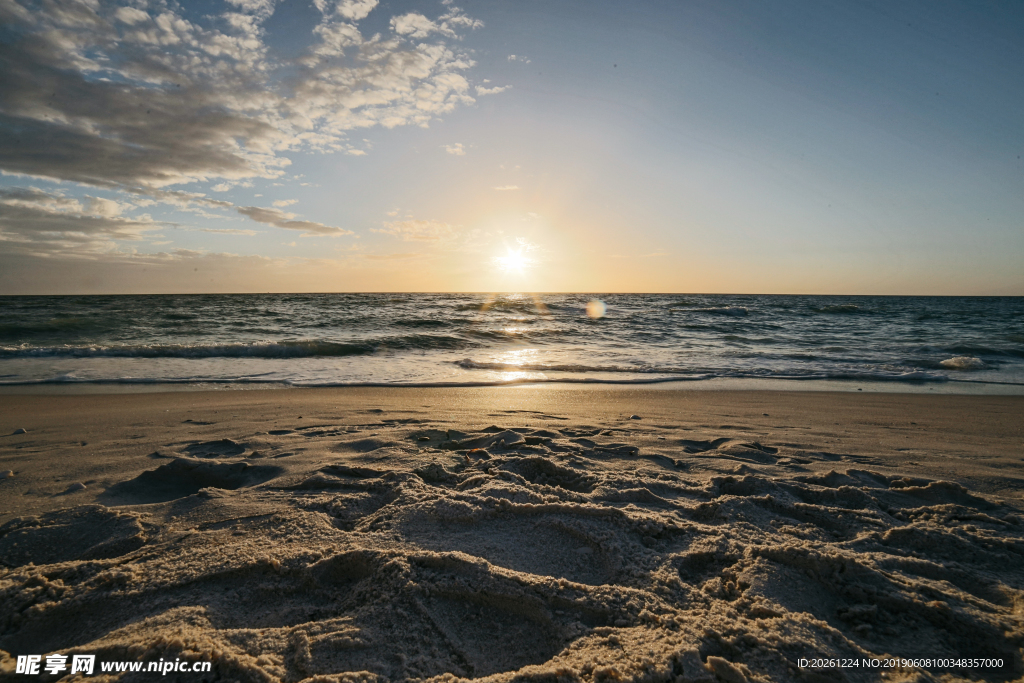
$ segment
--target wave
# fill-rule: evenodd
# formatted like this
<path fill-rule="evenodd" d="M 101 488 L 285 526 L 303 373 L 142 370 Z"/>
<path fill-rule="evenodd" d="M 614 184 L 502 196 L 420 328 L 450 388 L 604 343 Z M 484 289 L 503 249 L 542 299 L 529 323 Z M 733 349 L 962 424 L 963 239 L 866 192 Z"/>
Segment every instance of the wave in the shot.
<path fill-rule="evenodd" d="M 506 299 L 500 298 L 495 300 L 476 303 L 459 304 L 454 307 L 456 311 L 471 312 L 513 312 L 535 314 L 543 314 L 547 311 L 560 308 L 556 304 L 545 302 L 540 299 L 527 298 L 519 299 Z"/>
<path fill-rule="evenodd" d="M 667 309 L 690 309 L 695 308 L 699 306 L 699 302 L 695 300 L 689 299 L 683 299 L 671 303 L 667 305 Z"/>
<path fill-rule="evenodd" d="M 5 322 L 0 323 L 0 339 L 16 340 L 25 338 L 52 335 L 97 333 L 115 329 L 124 321 L 76 317 L 57 317 L 44 321 L 22 322 L 13 323 Z"/>
<path fill-rule="evenodd" d="M 130 345 L 92 346 L 36 346 L 0 347 L 0 359 L 27 358 L 93 358 L 104 357 L 127 358 L 182 358 L 191 359 L 214 358 L 269 358 L 336 357 L 362 355 L 391 350 L 451 350 L 476 346 L 473 342 L 457 337 L 438 335 L 408 335 L 349 342 L 339 342 L 315 340 L 214 344 Z"/>
<path fill-rule="evenodd" d="M 977 357 L 986 356 L 993 357 L 1006 356 L 1018 358 L 1024 358 L 1024 348 L 1017 347 L 1001 348 L 997 348 L 979 345 L 959 343 L 946 346 L 921 346 L 916 348 L 915 351 L 921 353 L 948 353 L 957 356 L 968 356 Z"/>
<path fill-rule="evenodd" d="M 672 375 L 680 379 L 738 378 L 746 379 L 831 380 L 888 381 L 929 381 L 942 382 L 948 379 L 945 375 L 921 371 L 839 370 L 830 371 L 817 369 L 801 372 L 769 370 L 747 371 L 739 370 L 658 366 L 561 364 L 517 364 L 477 361 L 468 358 L 450 363 L 467 370 L 488 370 L 506 372 L 624 373 L 645 375 L 649 374 Z"/>
<path fill-rule="evenodd" d="M 1024 349 L 1020 348 L 1009 348 L 999 349 L 977 345 L 963 344 L 957 344 L 942 348 L 943 350 L 954 354 L 966 356 L 979 356 L 983 355 L 996 356 L 1004 355 L 1013 357 L 1024 358 Z"/>
<path fill-rule="evenodd" d="M 737 317 L 743 317 L 748 315 L 748 309 L 744 307 L 738 307 L 730 306 L 728 307 L 712 307 L 695 309 L 696 311 L 704 313 Z"/>
<path fill-rule="evenodd" d="M 426 318 L 422 319 L 406 319 L 395 320 L 392 324 L 399 327 L 420 328 L 429 328 L 452 327 L 457 321 L 434 318 Z"/>
<path fill-rule="evenodd" d="M 867 313 L 867 311 L 854 304 L 841 304 L 837 305 L 829 305 L 818 307 L 811 307 L 811 310 L 818 313 L 831 314 L 839 314 L 846 315 Z"/>
<path fill-rule="evenodd" d="M 697 382 L 720 379 L 780 380 L 795 381 L 844 380 L 863 382 L 931 382 L 962 381 L 922 372 L 911 372 L 894 375 L 864 372 L 790 374 L 754 373 L 720 371 L 684 375 L 680 374 L 639 377 L 610 378 L 606 377 L 519 377 L 505 380 L 460 380 L 411 381 L 396 379 L 392 381 L 376 381 L 342 380 L 334 378 L 308 379 L 271 378 L 255 376 L 223 377 L 204 377 L 200 376 L 167 378 L 124 377 L 112 378 L 83 378 L 67 375 L 41 379 L 0 379 L 0 386 L 46 385 L 53 384 L 140 385 L 162 385 L 166 384 L 185 385 L 273 385 L 303 387 L 457 387 L 502 386 L 521 384 L 614 384 L 630 385 L 681 382 Z M 1013 382 L 971 382 L 978 383 L 1024 386 Z"/>
<path fill-rule="evenodd" d="M 594 366 L 570 363 L 562 364 L 516 364 L 480 361 L 475 361 L 469 358 L 450 362 L 466 370 L 490 370 L 508 372 L 524 371 L 543 372 L 563 372 L 584 373 L 593 372 L 626 373 L 691 374 L 694 370 L 689 368 L 631 366 L 610 365 L 606 366 Z"/>
<path fill-rule="evenodd" d="M 685 311 L 715 315 L 721 315 L 737 317 L 743 317 L 748 315 L 749 311 L 746 307 L 734 306 L 699 307 L 670 306 L 668 309 L 678 311 Z"/>

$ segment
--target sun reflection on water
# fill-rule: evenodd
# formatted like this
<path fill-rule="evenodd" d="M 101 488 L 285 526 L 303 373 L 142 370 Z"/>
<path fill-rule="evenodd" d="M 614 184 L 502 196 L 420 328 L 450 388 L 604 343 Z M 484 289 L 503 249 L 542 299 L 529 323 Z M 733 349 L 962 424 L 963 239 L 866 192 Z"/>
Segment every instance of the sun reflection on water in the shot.
<path fill-rule="evenodd" d="M 493 362 L 506 365 L 521 366 L 534 362 L 538 354 L 537 349 L 519 349 L 507 351 L 494 357 Z"/>

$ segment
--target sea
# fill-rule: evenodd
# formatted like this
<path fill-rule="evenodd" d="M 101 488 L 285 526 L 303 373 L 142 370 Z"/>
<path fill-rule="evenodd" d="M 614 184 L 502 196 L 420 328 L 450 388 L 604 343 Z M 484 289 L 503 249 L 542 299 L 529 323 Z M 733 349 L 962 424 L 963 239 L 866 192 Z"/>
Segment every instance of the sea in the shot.
<path fill-rule="evenodd" d="M 0 385 L 120 386 L 257 388 L 263 386 L 466 386 L 523 383 L 654 384 L 685 382 L 694 387 L 742 382 L 798 389 L 826 382 L 853 390 L 935 390 L 958 393 L 1024 393 L 1024 297 L 949 297 L 633 294 L 334 294 L 293 294 L 61 296 L 0 297 Z"/>

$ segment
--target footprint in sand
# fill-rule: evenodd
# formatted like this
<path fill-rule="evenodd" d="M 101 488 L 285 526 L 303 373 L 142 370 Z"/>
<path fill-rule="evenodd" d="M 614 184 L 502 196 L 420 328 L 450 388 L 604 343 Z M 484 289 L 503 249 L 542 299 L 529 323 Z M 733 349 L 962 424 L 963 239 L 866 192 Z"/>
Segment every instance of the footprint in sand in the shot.
<path fill-rule="evenodd" d="M 193 444 L 184 448 L 183 451 L 193 457 L 202 458 L 231 457 L 243 454 L 247 447 L 230 439 L 222 439 L 220 440 Z"/>

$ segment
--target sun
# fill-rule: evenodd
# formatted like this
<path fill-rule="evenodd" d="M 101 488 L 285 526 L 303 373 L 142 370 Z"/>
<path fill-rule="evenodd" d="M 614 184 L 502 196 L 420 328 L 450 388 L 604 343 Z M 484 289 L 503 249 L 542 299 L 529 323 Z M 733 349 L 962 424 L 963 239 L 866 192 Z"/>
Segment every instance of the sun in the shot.
<path fill-rule="evenodd" d="M 523 246 L 518 249 L 507 248 L 506 255 L 494 257 L 494 261 L 497 267 L 504 273 L 509 273 L 524 274 L 536 264 L 535 260 L 527 255 L 528 247 Z"/>

